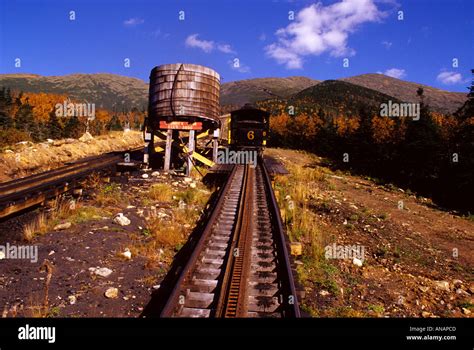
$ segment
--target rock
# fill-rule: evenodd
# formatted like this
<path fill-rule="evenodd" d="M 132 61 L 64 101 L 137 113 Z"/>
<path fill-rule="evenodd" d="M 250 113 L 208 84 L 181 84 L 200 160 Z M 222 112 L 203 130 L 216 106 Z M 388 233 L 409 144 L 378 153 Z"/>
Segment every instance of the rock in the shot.
<path fill-rule="evenodd" d="M 3 152 L 7 153 L 14 153 L 12 150 L 8 149 Z"/>
<path fill-rule="evenodd" d="M 299 242 L 294 242 L 290 244 L 290 254 L 294 256 L 301 256 L 302 254 L 302 244 Z"/>
<path fill-rule="evenodd" d="M 149 175 L 145 173 L 144 174 L 143 173 L 141 177 L 145 179 L 149 178 Z"/>
<path fill-rule="evenodd" d="M 363 263 L 363 261 L 355 257 L 353 259 L 353 264 L 359 267 L 362 267 Z"/>
<path fill-rule="evenodd" d="M 469 288 L 468 288 L 470 293 L 473 294 L 474 294 L 474 284 L 470 284 Z"/>
<path fill-rule="evenodd" d="M 96 268 L 92 267 L 88 270 L 96 275 L 106 278 L 106 277 L 111 276 L 109 275 L 113 272 L 111 269 L 104 267 L 100 268 Z"/>
<path fill-rule="evenodd" d="M 325 290 L 322 290 L 318 293 L 322 296 L 326 296 L 330 294 L 329 292 Z"/>
<path fill-rule="evenodd" d="M 445 281 L 434 281 L 434 285 L 437 289 L 445 291 L 450 291 L 450 287 L 449 282 Z"/>
<path fill-rule="evenodd" d="M 462 308 L 463 313 L 466 315 L 472 314 L 471 313 L 471 311 L 470 310 L 466 308 Z"/>
<path fill-rule="evenodd" d="M 77 297 L 75 295 L 72 295 L 68 296 L 68 298 L 69 304 L 74 305 L 76 303 L 77 299 Z"/>
<path fill-rule="evenodd" d="M 291 200 L 291 196 L 289 195 L 288 194 L 285 198 L 285 200 L 288 200 L 286 201 Z"/>
<path fill-rule="evenodd" d="M 79 139 L 79 141 L 84 142 L 88 142 L 92 140 L 93 140 L 93 136 L 88 132 L 85 132 Z"/>
<path fill-rule="evenodd" d="M 158 218 L 162 219 L 168 217 L 169 215 L 165 213 L 160 211 L 160 212 L 157 213 Z"/>
<path fill-rule="evenodd" d="M 128 205 L 127 208 L 128 209 L 132 209 L 136 208 L 136 207 L 132 205 Z"/>
<path fill-rule="evenodd" d="M 110 299 L 116 299 L 118 296 L 118 289 L 114 287 L 111 287 L 107 289 L 105 293 L 105 297 L 109 298 Z"/>
<path fill-rule="evenodd" d="M 427 286 L 419 286 L 419 290 L 423 292 L 424 293 L 426 293 L 429 289 L 429 287 Z"/>
<path fill-rule="evenodd" d="M 56 230 L 54 231 L 69 229 L 72 225 L 72 223 L 70 222 L 64 222 L 66 223 L 59 224 L 55 226 L 54 226 L 53 230 Z"/>
<path fill-rule="evenodd" d="M 55 255 L 55 251 L 53 250 L 51 250 L 48 255 L 49 256 L 53 255 L 54 253 Z"/>
<path fill-rule="evenodd" d="M 122 226 L 126 226 L 130 224 L 131 222 L 127 217 L 122 214 L 124 213 L 118 213 L 115 217 L 113 221 L 118 224 Z"/>
<path fill-rule="evenodd" d="M 427 318 L 431 316 L 433 314 L 429 313 L 431 312 L 423 311 L 421 314 L 423 318 Z"/>
<path fill-rule="evenodd" d="M 186 203 L 182 200 L 180 200 L 178 204 L 179 209 L 185 209 L 186 205 Z"/>
<path fill-rule="evenodd" d="M 54 140 L 49 138 L 45 140 L 48 141 L 46 142 L 50 144 L 54 143 Z"/>
<path fill-rule="evenodd" d="M 471 295 L 462 289 L 460 288 L 459 288 L 456 290 L 456 294 L 461 296 L 468 297 Z"/>
<path fill-rule="evenodd" d="M 159 289 L 161 286 L 162 285 L 154 285 L 152 288 L 155 290 Z"/>
<path fill-rule="evenodd" d="M 152 177 L 156 177 L 160 176 L 160 173 L 157 171 L 153 171 L 151 174 Z"/>
<path fill-rule="evenodd" d="M 121 253 L 122 256 L 128 260 L 130 260 L 132 256 L 132 254 L 128 248 L 126 248 L 124 252 Z"/>
<path fill-rule="evenodd" d="M 182 180 L 186 183 L 191 183 L 192 182 L 192 178 L 190 177 L 186 177 Z"/>
<path fill-rule="evenodd" d="M 195 182 L 193 182 L 189 184 L 190 188 L 196 188 L 196 186 L 197 186 Z"/>
<path fill-rule="evenodd" d="M 452 280 L 454 281 L 452 282 L 455 287 L 460 286 L 464 283 L 460 280 L 458 279 L 454 279 L 456 280 Z"/>
<path fill-rule="evenodd" d="M 180 184 L 176 181 L 174 182 L 172 182 L 172 186 L 177 186 Z"/>
<path fill-rule="evenodd" d="M 0 252 L 0 260 L 6 259 L 5 258 L 5 254 L 3 250 L 1 251 Z"/>

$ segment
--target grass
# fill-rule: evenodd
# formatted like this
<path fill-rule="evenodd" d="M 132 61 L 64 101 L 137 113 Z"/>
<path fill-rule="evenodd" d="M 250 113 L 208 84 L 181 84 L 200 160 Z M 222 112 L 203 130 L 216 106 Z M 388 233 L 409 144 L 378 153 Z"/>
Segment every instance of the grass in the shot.
<path fill-rule="evenodd" d="M 108 183 L 102 185 L 98 187 L 95 195 L 95 201 L 98 206 L 103 207 L 109 207 L 124 206 L 128 205 L 128 200 L 126 195 L 122 192 L 121 185 L 117 183 Z"/>
<path fill-rule="evenodd" d="M 41 212 L 30 222 L 24 225 L 23 230 L 23 240 L 30 242 L 37 236 L 42 235 L 53 230 L 56 225 L 63 222 L 70 222 L 74 224 L 78 224 L 93 220 L 98 220 L 105 216 L 111 216 L 112 214 L 108 211 L 104 209 L 90 206 L 84 206 L 80 203 L 76 202 L 72 206 L 70 201 L 68 201 L 61 197 L 59 197 L 51 203 L 51 209 L 47 212 Z"/>
<path fill-rule="evenodd" d="M 147 194 L 147 198 L 150 200 L 161 202 L 171 202 L 174 193 L 172 187 L 167 184 L 163 184 L 159 183 L 161 184 L 155 184 L 151 186 Z"/>
<path fill-rule="evenodd" d="M 195 188 L 189 188 L 184 191 L 180 192 L 177 193 L 175 197 L 176 197 L 179 202 L 181 200 L 188 205 L 193 205 L 204 206 L 207 202 L 209 198 L 209 193 L 205 191 Z"/>
<path fill-rule="evenodd" d="M 146 267 L 155 268 L 162 262 L 171 262 L 173 257 L 182 247 L 186 242 L 188 237 L 196 223 L 210 196 L 211 192 L 196 188 L 188 188 L 184 190 L 175 192 L 168 184 L 156 184 L 150 187 L 147 198 L 151 201 L 168 202 L 173 202 L 170 216 L 160 217 L 159 212 L 155 211 L 150 214 L 146 219 L 146 225 L 135 238 L 137 242 L 130 248 L 132 255 L 145 257 L 147 260 Z M 187 204 L 184 208 L 180 208 L 177 204 L 181 201 Z"/>
<path fill-rule="evenodd" d="M 381 314 L 385 312 L 385 310 L 384 306 L 379 304 L 375 305 L 374 304 L 370 304 L 369 306 L 368 304 L 368 310 L 371 311 L 375 312 L 377 314 Z"/>
<path fill-rule="evenodd" d="M 38 214 L 32 221 L 24 225 L 23 230 L 23 236 L 24 240 L 29 241 L 33 240 L 35 236 L 42 235 L 52 230 L 54 226 L 67 217 L 74 211 L 77 206 L 75 202 L 73 207 L 70 201 L 65 200 L 63 197 L 58 197 L 50 203 L 51 208 L 47 214 L 43 212 Z"/>

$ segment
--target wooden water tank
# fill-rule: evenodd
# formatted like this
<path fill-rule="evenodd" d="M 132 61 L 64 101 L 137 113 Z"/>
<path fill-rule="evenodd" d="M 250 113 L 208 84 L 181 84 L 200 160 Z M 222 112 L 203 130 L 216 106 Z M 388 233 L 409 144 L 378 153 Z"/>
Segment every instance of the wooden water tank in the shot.
<path fill-rule="evenodd" d="M 200 121 L 218 123 L 219 121 L 218 117 L 220 113 L 219 97 L 220 91 L 220 77 L 218 73 L 211 69 L 203 66 L 192 64 L 167 64 L 158 66 L 152 69 L 150 76 L 149 97 L 149 112 L 152 122 L 156 125 L 159 120 L 176 121 Z"/>

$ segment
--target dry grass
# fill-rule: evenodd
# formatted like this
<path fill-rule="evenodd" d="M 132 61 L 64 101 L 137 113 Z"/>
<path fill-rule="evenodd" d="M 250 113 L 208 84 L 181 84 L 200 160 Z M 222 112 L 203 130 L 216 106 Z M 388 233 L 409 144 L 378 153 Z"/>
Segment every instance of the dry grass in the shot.
<path fill-rule="evenodd" d="M 126 206 L 129 204 L 127 196 L 123 192 L 120 184 L 114 183 L 108 183 L 104 184 L 97 189 L 94 200 L 98 207 L 116 207 L 120 206 L 121 207 Z"/>
<path fill-rule="evenodd" d="M 40 213 L 34 220 L 24 225 L 23 230 L 23 239 L 29 242 L 37 235 L 44 234 L 47 232 L 49 226 L 47 217 L 45 213 Z"/>
<path fill-rule="evenodd" d="M 160 202 L 170 202 L 172 201 L 173 193 L 174 193 L 172 188 L 169 184 L 161 183 L 159 184 L 155 184 L 150 187 L 147 196 L 150 200 L 152 200 Z"/>
<path fill-rule="evenodd" d="M 324 249 L 327 241 L 327 237 L 322 229 L 319 216 L 311 210 L 309 205 L 318 197 L 319 189 L 323 186 L 327 186 L 326 175 L 326 170 L 318 167 L 309 167 L 305 165 L 312 160 L 311 155 L 306 158 L 306 162 L 301 162 L 301 153 L 299 162 L 292 162 L 291 153 L 284 164 L 290 173 L 286 176 L 276 176 L 274 184 L 275 191 L 290 242 L 301 242 L 303 246 L 303 254 L 300 258 L 303 264 L 299 265 L 297 269 L 299 281 L 302 285 L 326 289 L 335 294 L 340 293 L 337 281 L 339 270 L 324 258 Z M 316 312 L 309 307 L 307 311 L 311 313 Z"/>
<path fill-rule="evenodd" d="M 70 222 L 74 224 L 78 224 L 89 221 L 101 219 L 103 217 L 108 217 L 112 215 L 111 213 L 104 209 L 90 206 L 84 206 L 79 202 L 66 200 L 61 197 L 59 197 L 50 203 L 51 209 L 47 212 L 40 213 L 30 222 L 24 225 L 23 230 L 23 239 L 29 242 L 33 240 L 36 236 L 44 234 L 53 230 L 54 226 L 63 222 Z"/>
<path fill-rule="evenodd" d="M 150 211 L 149 215 L 146 219 L 146 226 L 142 231 L 141 235 L 137 236 L 137 243 L 130 247 L 132 254 L 142 256 L 147 259 L 146 267 L 156 267 L 158 262 L 163 262 L 170 263 L 176 253 L 186 242 L 202 211 L 210 196 L 211 192 L 198 188 L 188 188 L 182 191 L 176 192 L 166 184 L 156 184 L 151 187 L 148 193 L 148 199 L 153 201 L 166 202 L 173 202 L 171 215 L 163 217 L 159 211 Z M 176 205 L 182 200 L 186 205 L 180 208 Z"/>
<path fill-rule="evenodd" d="M 51 208 L 47 214 L 43 212 L 38 215 L 30 222 L 24 225 L 23 230 L 23 238 L 27 241 L 31 241 L 35 236 L 44 234 L 51 230 L 57 224 L 71 215 L 71 213 L 75 211 L 77 204 L 66 200 L 62 197 L 58 197 L 49 203 Z"/>

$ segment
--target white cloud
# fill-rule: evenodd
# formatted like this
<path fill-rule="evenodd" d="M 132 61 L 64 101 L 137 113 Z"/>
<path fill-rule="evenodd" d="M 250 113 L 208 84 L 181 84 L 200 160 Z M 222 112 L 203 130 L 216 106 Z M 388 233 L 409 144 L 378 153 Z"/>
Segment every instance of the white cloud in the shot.
<path fill-rule="evenodd" d="M 250 72 L 250 67 L 243 63 L 239 61 L 237 62 L 235 61 L 236 59 L 232 60 L 229 60 L 228 63 L 231 68 L 232 69 L 237 71 L 241 73 L 246 73 Z"/>
<path fill-rule="evenodd" d="M 231 47 L 229 44 L 219 44 L 217 47 L 219 51 L 224 52 L 222 53 L 234 54 L 236 53 Z"/>
<path fill-rule="evenodd" d="M 404 78 L 406 75 L 406 73 L 404 69 L 394 68 L 390 68 L 392 69 L 387 69 L 385 72 L 377 71 L 378 74 L 383 74 L 387 76 L 395 78 L 400 79 Z"/>
<path fill-rule="evenodd" d="M 393 43 L 391 42 L 386 41 L 382 41 L 381 43 L 387 50 L 390 49 Z"/>
<path fill-rule="evenodd" d="M 449 85 L 457 84 L 462 82 L 462 75 L 459 73 L 454 72 L 450 71 L 445 71 L 438 74 L 437 79 L 440 82 L 444 84 Z"/>
<path fill-rule="evenodd" d="M 203 40 L 198 38 L 199 34 L 195 33 L 187 37 L 185 41 L 185 46 L 193 48 L 198 48 L 202 50 L 207 53 L 209 53 L 216 49 L 221 52 L 228 54 L 236 54 L 236 52 L 232 49 L 231 45 L 223 43 L 217 44 L 211 40 Z"/>
<path fill-rule="evenodd" d="M 213 50 L 215 45 L 213 41 L 201 40 L 198 38 L 198 34 L 192 34 L 187 37 L 185 41 L 185 45 L 188 47 L 194 48 L 198 48 L 208 53 L 212 51 Z"/>
<path fill-rule="evenodd" d="M 124 21 L 123 24 L 126 26 L 130 26 L 128 27 L 139 25 L 144 23 L 144 19 L 135 17 L 136 18 L 131 18 Z"/>
<path fill-rule="evenodd" d="M 326 52 L 335 57 L 355 55 L 355 51 L 348 47 L 348 38 L 362 23 L 379 21 L 387 14 L 379 10 L 372 0 L 343 0 L 340 2 L 325 6 L 320 3 L 310 5 L 298 12 L 294 20 L 287 27 L 278 29 L 276 33 L 278 41 L 265 47 L 267 55 L 273 58 L 280 64 L 285 64 L 288 69 L 303 68 L 303 56 L 320 55 Z"/>

